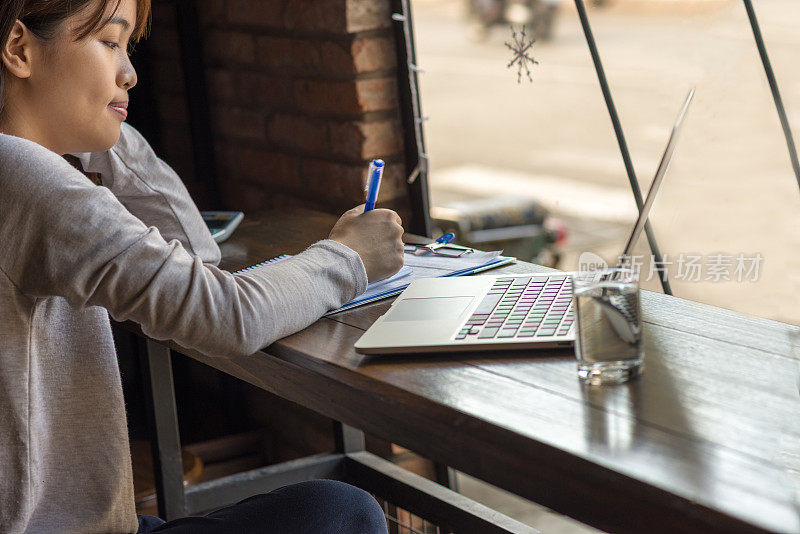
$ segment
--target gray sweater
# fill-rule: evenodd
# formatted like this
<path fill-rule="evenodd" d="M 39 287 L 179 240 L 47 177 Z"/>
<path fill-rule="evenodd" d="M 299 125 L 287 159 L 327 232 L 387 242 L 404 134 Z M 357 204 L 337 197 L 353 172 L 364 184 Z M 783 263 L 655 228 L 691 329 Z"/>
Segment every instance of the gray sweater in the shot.
<path fill-rule="evenodd" d="M 147 335 L 159 340 L 169 340 L 211 356 L 228 357 L 253 353 L 277 339 L 301 329 L 364 291 L 368 279 L 359 255 L 346 246 L 326 239 L 286 261 L 235 276 L 216 267 L 221 255 L 181 181 L 133 128 L 123 124 L 120 141 L 108 152 L 78 155 L 86 172 L 100 172 L 103 186 L 98 186 L 56 154 L 30 141 L 0 133 L 0 532 L 133 532 L 137 531 L 127 430 L 120 378 L 108 315 L 119 321 L 134 320 Z"/>

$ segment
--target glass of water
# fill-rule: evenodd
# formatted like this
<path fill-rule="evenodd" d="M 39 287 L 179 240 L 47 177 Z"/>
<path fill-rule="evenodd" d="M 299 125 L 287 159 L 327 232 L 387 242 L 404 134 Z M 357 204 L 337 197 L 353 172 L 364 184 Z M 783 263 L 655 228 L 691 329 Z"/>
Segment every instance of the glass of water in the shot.
<path fill-rule="evenodd" d="M 643 352 L 638 273 L 629 269 L 603 269 L 595 271 L 582 271 L 573 274 L 572 286 L 574 311 L 577 319 L 577 330 L 575 351 L 578 362 L 578 375 L 581 380 L 589 384 L 623 383 L 639 375 L 643 369 Z"/>

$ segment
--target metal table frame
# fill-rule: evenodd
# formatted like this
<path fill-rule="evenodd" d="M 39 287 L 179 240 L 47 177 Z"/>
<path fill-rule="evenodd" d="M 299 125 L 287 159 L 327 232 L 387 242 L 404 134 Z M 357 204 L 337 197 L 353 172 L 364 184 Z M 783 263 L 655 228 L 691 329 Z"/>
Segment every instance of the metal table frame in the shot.
<path fill-rule="evenodd" d="M 536 530 L 461 495 L 443 484 L 455 487 L 454 471 L 440 464 L 436 466 L 438 483 L 412 473 L 365 450 L 364 433 L 357 429 L 339 422 L 334 423 L 336 450 L 329 454 L 319 454 L 271 465 L 184 487 L 180 438 L 172 369 L 172 350 L 152 339 L 136 336 L 143 377 L 146 408 L 151 439 L 159 515 L 164 519 L 170 520 L 211 511 L 237 502 L 254 494 L 268 492 L 286 485 L 319 478 L 336 479 L 355 485 L 444 528 L 442 531 L 494 533 L 530 533 Z"/>

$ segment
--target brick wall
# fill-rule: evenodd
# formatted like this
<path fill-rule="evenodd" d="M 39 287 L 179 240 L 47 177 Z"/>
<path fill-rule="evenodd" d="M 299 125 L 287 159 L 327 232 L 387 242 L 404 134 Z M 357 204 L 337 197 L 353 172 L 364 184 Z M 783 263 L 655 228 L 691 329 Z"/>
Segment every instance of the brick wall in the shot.
<path fill-rule="evenodd" d="M 362 201 L 367 161 L 380 156 L 388 162 L 379 200 L 405 213 L 408 206 L 402 129 L 399 115 L 397 65 L 389 0 L 197 0 L 215 151 L 220 200 L 215 204 L 247 212 L 285 205 L 319 208 L 336 214 Z M 175 167 L 194 193 L 191 141 L 179 54 L 174 5 L 170 2 L 154 2 L 153 30 L 148 43 L 161 127 L 163 157 Z"/>

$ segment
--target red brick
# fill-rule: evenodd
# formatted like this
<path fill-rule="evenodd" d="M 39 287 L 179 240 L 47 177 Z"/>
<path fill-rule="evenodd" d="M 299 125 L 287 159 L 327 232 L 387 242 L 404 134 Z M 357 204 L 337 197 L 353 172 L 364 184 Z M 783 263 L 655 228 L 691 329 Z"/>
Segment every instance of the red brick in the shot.
<path fill-rule="evenodd" d="M 262 113 L 254 108 L 242 108 L 230 106 L 215 107 L 212 111 L 213 123 L 216 131 L 224 137 L 235 139 L 243 139 L 264 140 L 264 122 Z"/>
<path fill-rule="evenodd" d="M 257 55 L 259 63 L 268 67 L 276 69 L 289 69 L 294 72 L 303 72 L 316 71 L 320 62 L 320 57 L 315 45 L 309 41 L 274 37 L 257 37 Z"/>
<path fill-rule="evenodd" d="M 387 163 L 381 184 L 378 207 L 380 207 L 380 201 L 386 202 L 390 200 L 407 198 L 409 194 L 406 181 L 407 177 L 405 174 L 405 165 L 402 163 Z M 403 217 L 404 226 L 411 220 Z"/>
<path fill-rule="evenodd" d="M 241 63 L 253 63 L 255 60 L 255 45 L 253 36 L 247 33 L 223 31 L 210 31 L 205 34 L 204 52 L 207 58 L 212 61 L 225 62 L 231 61 Z"/>
<path fill-rule="evenodd" d="M 271 184 L 278 184 L 284 187 L 291 187 L 299 185 L 296 162 L 294 157 L 284 154 L 251 148 L 241 147 L 234 152 L 236 157 L 240 176 L 245 179 L 255 183 L 266 185 Z"/>
<path fill-rule="evenodd" d="M 316 201 L 310 209 L 327 213 L 335 216 L 339 216 L 356 205 L 350 198 L 334 199 L 329 199 L 324 197 L 320 198 L 318 196 Z"/>
<path fill-rule="evenodd" d="M 356 85 L 354 81 L 324 81 L 303 80 L 295 82 L 295 103 L 301 110 L 312 112 L 338 114 L 359 114 L 363 111 L 359 106 L 356 90 Z"/>
<path fill-rule="evenodd" d="M 379 157 L 385 158 L 401 152 L 403 148 L 403 136 L 401 127 L 398 121 L 393 120 L 386 121 L 337 123 L 329 125 L 331 150 L 335 154 L 350 159 L 360 159 L 367 160 Z"/>
<path fill-rule="evenodd" d="M 271 195 L 270 204 L 270 208 L 291 209 L 300 208 L 309 210 L 321 211 L 330 213 L 339 214 L 347 210 L 341 210 L 334 206 L 332 210 L 328 202 L 322 203 L 316 202 L 301 197 L 308 192 L 298 190 L 290 191 L 286 194 L 279 193 Z M 304 443 L 320 443 L 318 439 L 317 441 L 308 441 Z M 291 449 L 296 451 L 298 449 Z"/>
<path fill-rule="evenodd" d="M 267 76 L 263 74 L 255 72 L 243 72 L 238 75 L 237 97 L 242 105 L 251 104 L 260 109 L 269 109 L 281 106 L 286 103 L 289 95 L 288 81 L 284 79 Z"/>
<path fill-rule="evenodd" d="M 197 0 L 197 10 L 198 20 L 201 27 L 205 28 L 219 24 L 224 24 L 226 20 L 225 14 L 226 0 Z"/>
<path fill-rule="evenodd" d="M 339 115 L 351 115 L 374 111 L 395 109 L 398 105 L 396 78 L 380 78 L 374 79 L 351 81 L 326 81 L 304 80 L 295 82 L 295 101 L 298 107 L 306 111 Z"/>
<path fill-rule="evenodd" d="M 283 21 L 286 29 L 309 30 L 318 30 L 343 33 L 347 32 L 346 0 L 288 0 L 284 14 Z"/>
<path fill-rule="evenodd" d="M 307 41 L 294 41 L 292 49 L 292 66 L 295 71 L 304 72 L 312 72 L 318 69 L 320 61 L 320 55 L 315 45 Z"/>
<path fill-rule="evenodd" d="M 282 13 L 284 5 L 284 1 L 274 0 L 228 0 L 227 5 L 227 10 L 228 20 L 234 23 L 254 25 L 265 27 L 277 28 L 282 26 Z"/>
<path fill-rule="evenodd" d="M 239 146 L 217 143 L 214 148 L 216 164 L 219 172 L 220 181 L 233 179 L 240 174 L 239 169 Z"/>
<path fill-rule="evenodd" d="M 323 122 L 297 116 L 284 114 L 278 114 L 273 117 L 268 126 L 269 139 L 277 144 L 310 151 L 319 151 L 327 148 L 327 125 Z"/>
<path fill-rule="evenodd" d="M 333 41 L 326 41 L 320 44 L 320 70 L 326 73 L 342 74 L 340 75 L 355 73 L 354 60 L 348 45 Z"/>
<path fill-rule="evenodd" d="M 209 98 L 216 103 L 231 103 L 235 102 L 237 97 L 236 84 L 234 73 L 228 70 L 218 69 L 210 69 L 206 72 L 206 76 Z"/>
<path fill-rule="evenodd" d="M 356 84 L 356 88 L 358 96 L 358 102 L 361 110 L 365 112 L 391 109 L 398 108 L 397 82 L 395 77 L 390 78 L 383 78 L 363 80 L 359 80 Z"/>
<path fill-rule="evenodd" d="M 351 33 L 388 27 L 392 25 L 391 14 L 392 14 L 391 7 L 389 0 L 346 0 L 346 16 L 347 22 L 346 27 L 347 31 Z"/>
<path fill-rule="evenodd" d="M 346 165 L 324 161 L 307 159 L 301 161 L 301 174 L 305 188 L 309 192 L 315 192 L 323 194 L 330 199 L 346 199 L 353 207 L 363 200 L 363 183 L 366 167 L 362 165 Z"/>
<path fill-rule="evenodd" d="M 396 54 L 392 40 L 386 37 L 359 38 L 349 43 L 342 43 L 334 41 L 325 41 L 320 45 L 321 63 L 320 67 L 324 72 L 338 75 L 378 71 L 396 68 Z"/>
<path fill-rule="evenodd" d="M 292 57 L 292 39 L 276 37 L 258 37 L 256 40 L 256 47 L 258 60 L 259 64 L 274 68 L 282 68 L 291 65 Z"/>
<path fill-rule="evenodd" d="M 345 123 L 335 123 L 329 125 L 331 151 L 334 155 L 343 157 L 351 160 L 364 159 L 363 154 L 363 148 L 365 136 L 361 128 L 362 123 L 351 122 Z"/>
<path fill-rule="evenodd" d="M 362 131 L 365 137 L 362 155 L 365 159 L 372 159 L 378 157 L 386 157 L 392 154 L 398 154 L 402 152 L 404 145 L 402 128 L 398 120 L 389 120 L 387 121 L 379 121 L 366 123 L 362 125 Z"/>
<path fill-rule="evenodd" d="M 393 39 L 380 37 L 382 38 L 368 38 L 358 39 L 353 42 L 351 48 L 351 52 L 356 72 L 360 73 L 365 72 L 376 71 L 395 68 L 397 63 L 397 57 Z"/>
<path fill-rule="evenodd" d="M 262 211 L 269 206 L 270 200 L 272 193 L 269 189 L 254 183 L 245 181 L 232 177 L 227 179 L 219 181 L 219 189 L 223 204 L 229 206 L 234 206 L 236 210 L 243 211 L 247 215 L 254 212 Z"/>
<path fill-rule="evenodd" d="M 308 159 L 300 162 L 305 189 L 301 194 L 308 198 L 319 198 L 325 200 L 328 212 L 338 214 L 359 204 L 364 201 L 364 184 L 366 177 L 367 165 L 348 165 Z M 408 197 L 404 165 L 400 163 L 394 164 L 388 163 L 384 176 L 379 197 L 378 207 L 389 201 Z"/>

